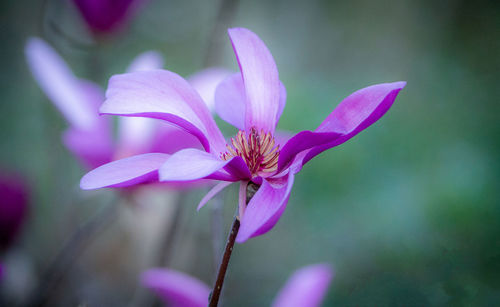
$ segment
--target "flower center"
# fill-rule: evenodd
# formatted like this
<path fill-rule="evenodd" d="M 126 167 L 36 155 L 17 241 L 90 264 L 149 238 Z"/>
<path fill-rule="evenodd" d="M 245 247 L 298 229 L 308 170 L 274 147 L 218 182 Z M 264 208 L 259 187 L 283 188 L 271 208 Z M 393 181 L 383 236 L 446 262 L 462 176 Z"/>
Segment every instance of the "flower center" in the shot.
<path fill-rule="evenodd" d="M 221 159 L 228 160 L 233 157 L 239 156 L 244 160 L 250 171 L 253 175 L 264 173 L 271 173 L 277 170 L 277 166 L 279 154 L 279 145 L 275 146 L 275 141 L 273 136 L 270 132 L 264 133 L 263 129 L 259 132 L 254 126 L 250 131 L 248 135 L 243 131 L 240 130 L 235 137 L 230 139 L 231 144 L 226 145 L 228 151 L 220 154 Z"/>

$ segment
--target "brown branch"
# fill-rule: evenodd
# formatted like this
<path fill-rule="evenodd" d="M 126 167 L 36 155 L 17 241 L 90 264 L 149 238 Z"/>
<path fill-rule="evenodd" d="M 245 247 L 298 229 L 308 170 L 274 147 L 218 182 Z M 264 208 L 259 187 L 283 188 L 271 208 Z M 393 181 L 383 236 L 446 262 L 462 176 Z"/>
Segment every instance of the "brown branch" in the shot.
<path fill-rule="evenodd" d="M 240 224 L 239 217 L 236 215 L 233 222 L 231 230 L 228 237 L 224 253 L 220 267 L 218 272 L 217 279 L 210 297 L 209 307 L 214 307 L 218 306 L 218 304 L 224 281 L 225 276 L 229 263 L 230 258 L 232 253 L 234 244 L 239 230 Z M 257 191 L 259 186 L 251 182 L 247 186 L 246 204 L 248 204 Z"/>

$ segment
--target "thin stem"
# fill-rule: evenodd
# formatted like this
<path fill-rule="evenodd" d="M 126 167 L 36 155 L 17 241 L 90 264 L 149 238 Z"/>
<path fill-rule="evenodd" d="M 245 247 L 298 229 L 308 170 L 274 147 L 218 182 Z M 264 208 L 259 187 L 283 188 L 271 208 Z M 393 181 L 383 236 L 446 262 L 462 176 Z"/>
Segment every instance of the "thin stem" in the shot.
<path fill-rule="evenodd" d="M 231 230 L 228 237 L 226 245 L 224 254 L 222 260 L 218 273 L 216 282 L 210 298 L 209 307 L 216 307 L 218 304 L 225 276 L 228 266 L 237 234 L 240 226 L 240 222 L 237 216 L 234 219 Z"/>
<path fill-rule="evenodd" d="M 225 276 L 229 263 L 230 258 L 233 250 L 234 245 L 240 226 L 240 221 L 238 216 L 236 213 L 232 226 L 230 233 L 229 233 L 224 253 L 213 290 L 209 299 L 209 307 L 214 307 L 218 306 L 218 304 L 224 281 Z M 248 204 L 257 191 L 259 186 L 251 182 L 247 185 L 247 191 L 246 204 Z"/>

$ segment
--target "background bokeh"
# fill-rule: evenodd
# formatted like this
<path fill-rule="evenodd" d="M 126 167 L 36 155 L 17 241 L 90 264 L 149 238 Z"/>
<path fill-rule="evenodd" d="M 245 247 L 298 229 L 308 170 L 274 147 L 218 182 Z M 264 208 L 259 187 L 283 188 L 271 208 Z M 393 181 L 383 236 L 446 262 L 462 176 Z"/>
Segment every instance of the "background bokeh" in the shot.
<path fill-rule="evenodd" d="M 330 262 L 337 271 L 324 306 L 448 305 L 455 306 L 491 306 L 500 300 L 500 287 L 499 118 L 498 92 L 500 41 L 500 6 L 498 1 L 366 1 L 240 1 L 221 15 L 218 1 L 146 1 L 124 29 L 107 37 L 94 39 L 70 0 L 4 1 L 0 3 L 1 76 L 0 129 L 0 171 L 20 173 L 31 187 L 29 216 L 15 245 L 1 256 L 8 274 L 0 285 L 3 301 L 27 303 L 42 290 L 52 306 L 87 304 L 91 306 L 139 306 L 154 302 L 139 284 L 139 271 L 153 265 L 138 258 L 149 257 L 159 249 L 144 250 L 144 231 L 159 236 L 155 228 L 146 231 L 141 227 L 169 224 L 172 210 L 164 212 L 165 221 L 140 210 L 162 210 L 180 200 L 184 205 L 169 266 L 184 271 L 212 284 L 214 274 L 210 204 L 199 212 L 194 209 L 207 188 L 179 192 L 168 190 L 148 199 L 161 205 L 152 208 L 121 204 L 98 233 L 60 263 L 69 262 L 68 268 L 49 290 L 39 287 L 47 282 L 45 273 L 64 244 L 87 220 L 121 198 L 112 190 L 89 192 L 79 190 L 79 179 L 86 172 L 62 144 L 60 136 L 68 125 L 35 83 L 27 67 L 23 51 L 27 37 L 41 36 L 58 50 L 79 77 L 91 79 L 105 87 L 111 74 L 121 73 L 138 53 L 154 48 L 165 56 L 166 68 L 187 77 L 208 64 L 238 69 L 224 27 L 245 26 L 259 35 L 271 50 L 288 93 L 287 104 L 278 128 L 295 132 L 316 127 L 344 97 L 356 90 L 372 84 L 402 80 L 409 82 L 385 117 L 352 140 L 313 159 L 297 177 L 286 212 L 272 232 L 235 247 L 225 287 L 225 306 L 267 306 L 293 270 L 310 263 Z M 235 186 L 224 194 L 224 233 L 229 229 L 238 191 Z M 228 125 L 218 121 L 228 135 L 235 132 Z M 218 17 L 225 20 L 216 27 Z"/>

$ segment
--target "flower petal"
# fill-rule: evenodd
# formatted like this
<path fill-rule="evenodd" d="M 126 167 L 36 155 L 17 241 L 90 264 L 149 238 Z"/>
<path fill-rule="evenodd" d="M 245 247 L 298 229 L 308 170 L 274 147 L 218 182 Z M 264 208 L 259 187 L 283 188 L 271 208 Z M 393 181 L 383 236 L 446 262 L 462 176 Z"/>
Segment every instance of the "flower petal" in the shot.
<path fill-rule="evenodd" d="M 278 171 L 280 171 L 292 162 L 296 155 L 305 150 L 310 149 L 304 157 L 302 163 L 304 164 L 321 152 L 330 148 L 340 145 L 371 125 L 384 115 L 392 105 L 398 93 L 406 84 L 406 82 L 396 82 L 392 83 L 387 83 L 370 86 L 355 92 L 342 101 L 314 132 L 308 131 L 302 131 L 289 140 L 285 145 L 281 151 L 278 163 Z"/>
<path fill-rule="evenodd" d="M 168 269 L 150 269 L 142 274 L 141 279 L 144 286 L 152 290 L 166 302 L 175 306 L 198 307 L 203 307 L 207 306 L 210 293 L 210 289 L 206 284 L 201 281 L 186 274 L 176 271 Z"/>
<path fill-rule="evenodd" d="M 74 0 L 72 1 L 76 6 L 86 22 L 90 30 L 96 33 L 110 33 L 121 29 L 142 4 L 147 1 L 137 0 Z"/>
<path fill-rule="evenodd" d="M 158 153 L 149 153 L 147 154 L 139 155 L 111 162 L 95 169 L 88 173 L 81 179 L 80 186 L 82 189 L 87 190 L 109 187 L 123 187 L 145 182 L 158 181 L 158 170 L 168 159 L 171 155 Z"/>
<path fill-rule="evenodd" d="M 244 130 L 245 124 L 245 91 L 243 81 L 239 72 L 228 77 L 217 86 L 215 94 L 215 110 L 219 117 L 240 130 Z"/>
<path fill-rule="evenodd" d="M 199 94 L 207 106 L 210 111 L 214 111 L 215 105 L 214 98 L 216 89 L 219 83 L 232 73 L 228 70 L 219 68 L 207 68 L 196 73 L 188 77 L 187 80 Z"/>
<path fill-rule="evenodd" d="M 156 126 L 158 126 L 158 120 L 149 118 L 119 117 L 117 154 L 115 158 L 121 158 L 133 155 L 145 153 L 150 149 L 154 140 Z"/>
<path fill-rule="evenodd" d="M 108 114 L 157 118 L 168 121 L 184 129 L 197 137 L 207 151 L 220 152 L 224 150 L 225 142 L 221 132 L 216 125 L 207 107 L 195 90 L 183 78 L 172 72 L 163 70 L 151 70 L 119 75 L 115 75 L 110 79 L 105 101 L 100 110 L 102 114 Z"/>
<path fill-rule="evenodd" d="M 133 155 L 145 153 L 152 147 L 152 143 L 154 140 L 154 132 L 157 126 L 160 121 L 154 119 L 144 118 L 137 118 L 121 116 L 119 117 L 118 134 L 118 148 L 116 157 L 121 158 Z M 164 64 L 163 58 L 159 52 L 155 51 L 148 51 L 140 54 L 136 57 L 128 67 L 127 72 L 132 72 L 153 70 L 162 68 Z"/>
<path fill-rule="evenodd" d="M 222 160 L 211 154 L 197 149 L 189 148 L 180 151 L 172 155 L 160 168 L 160 181 L 189 181 L 204 178 L 213 174 L 222 169 L 227 165 L 235 165 L 239 168 L 241 157 L 235 157 L 227 161 Z M 229 181 L 237 181 L 239 177 L 232 177 Z"/>
<path fill-rule="evenodd" d="M 191 148 L 202 149 L 201 144 L 197 138 L 191 134 L 187 133 L 186 131 L 175 126 L 167 123 L 161 123 L 156 126 L 151 146 L 151 148 L 147 150 L 150 152 L 161 152 L 171 154 L 175 153 L 182 149 Z"/>
<path fill-rule="evenodd" d="M 164 60 L 162 56 L 159 52 L 155 51 L 147 51 L 138 55 L 132 62 L 127 69 L 127 72 L 147 71 L 150 70 L 161 69 L 164 65 Z"/>
<path fill-rule="evenodd" d="M 239 217 L 240 221 L 241 219 L 244 215 L 244 214 L 246 207 L 246 193 L 247 187 L 249 182 L 245 181 L 241 181 L 240 183 L 238 197 L 238 207 Z"/>
<path fill-rule="evenodd" d="M 251 238 L 266 233 L 276 224 L 286 207 L 293 183 L 294 179 L 294 173 L 289 173 L 286 177 L 283 182 L 279 184 L 275 183 L 271 183 L 265 179 L 257 192 L 248 204 L 241 221 L 241 224 L 239 232 L 235 242 L 242 243 Z"/>
<path fill-rule="evenodd" d="M 266 131 L 273 132 L 276 126 L 276 119 L 279 107 L 280 87 L 278 72 L 275 62 L 269 50 L 259 37 L 255 33 L 243 28 L 233 28 L 228 30 L 229 35 L 238 61 L 245 87 L 246 98 L 245 129 L 248 130 L 253 127 Z"/>
<path fill-rule="evenodd" d="M 233 182 L 224 182 L 224 181 L 219 183 L 210 190 L 203 198 L 200 202 L 197 207 L 197 211 L 198 211 L 210 200 L 216 195 L 220 192 L 226 187 L 232 183 Z"/>
<path fill-rule="evenodd" d="M 245 87 L 240 73 L 236 73 L 229 76 L 218 85 L 215 94 L 215 112 L 224 120 L 240 130 L 245 130 L 245 116 L 246 100 Z M 276 123 L 277 123 L 282 113 L 286 103 L 286 90 L 283 84 L 280 81 L 280 92 L 278 112 L 276 118 Z"/>
<path fill-rule="evenodd" d="M 27 43 L 25 49 L 25 53 L 29 67 L 34 77 L 44 92 L 65 117 L 71 125 L 80 130 L 87 130 L 94 126 L 97 117 L 92 105 L 89 105 L 86 94 L 82 90 L 81 84 L 61 57 L 57 53 L 57 52 L 44 41 L 38 38 L 30 38 Z"/>
<path fill-rule="evenodd" d="M 112 144 L 111 137 L 107 132 L 108 130 L 94 129 L 90 131 L 87 131 L 70 128 L 63 135 L 63 141 L 66 146 L 74 155 L 78 157 L 83 164 L 89 169 L 93 169 L 104 164 L 108 163 L 113 160 L 114 149 Z"/>
<path fill-rule="evenodd" d="M 311 307 L 320 306 L 323 300 L 333 277 L 333 271 L 329 264 L 318 264 L 305 267 L 298 270 L 290 277 L 273 302 L 272 307 L 298 307 L 307 306 Z"/>

